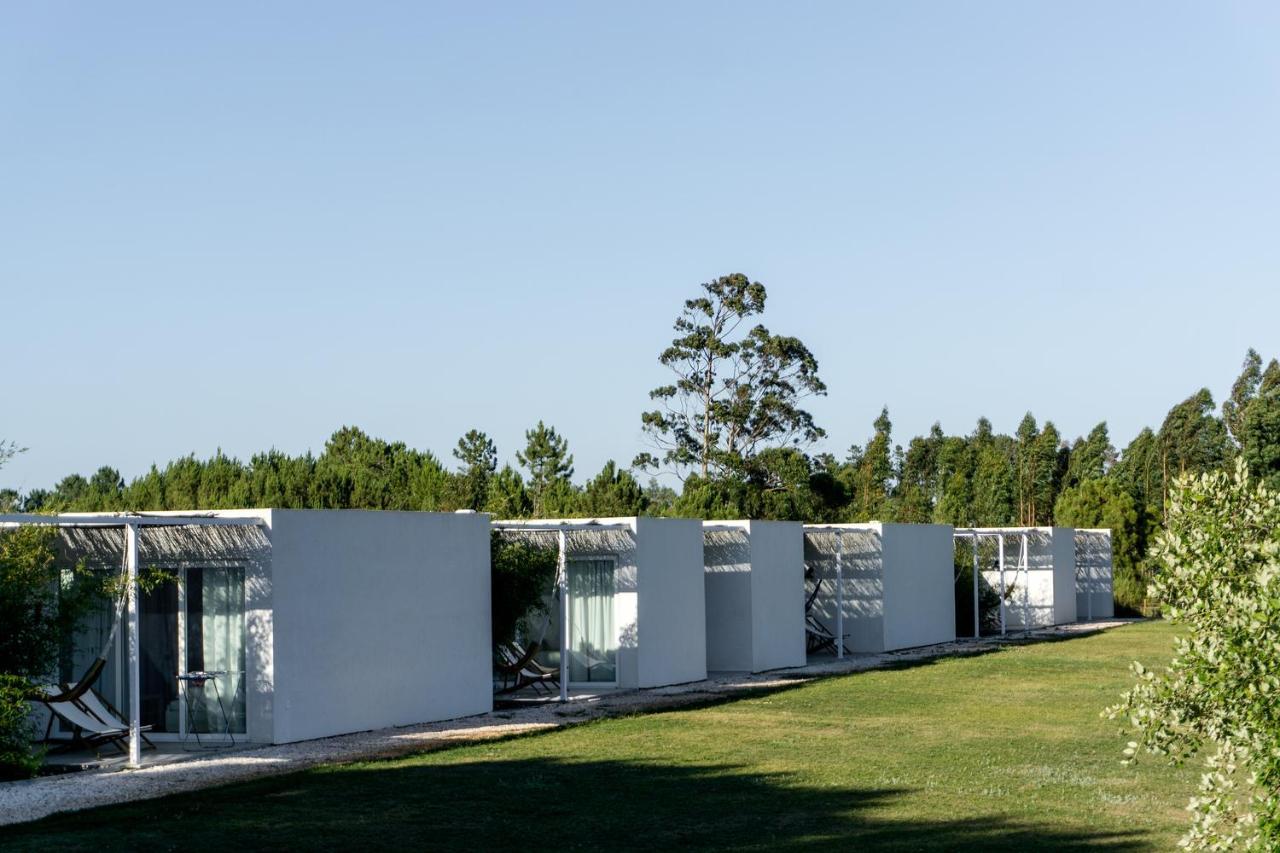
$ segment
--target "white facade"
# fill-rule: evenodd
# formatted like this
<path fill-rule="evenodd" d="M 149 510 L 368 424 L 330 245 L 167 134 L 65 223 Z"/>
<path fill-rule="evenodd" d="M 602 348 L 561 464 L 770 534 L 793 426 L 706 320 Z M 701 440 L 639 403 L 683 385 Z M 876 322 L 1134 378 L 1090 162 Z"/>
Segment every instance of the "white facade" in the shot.
<path fill-rule="evenodd" d="M 262 510 L 203 512 L 200 516 L 259 519 L 258 527 L 141 528 L 139 564 L 175 573 L 182 582 L 165 591 L 140 596 L 140 684 L 142 724 L 150 726 L 153 741 L 189 737 L 194 730 L 217 741 L 229 715 L 236 741 L 284 743 L 391 726 L 428 722 L 488 712 L 492 709 L 489 538 L 488 517 L 472 514 L 338 510 Z M 130 701 L 123 629 L 95 691 L 127 716 Z M 123 535 L 119 529 L 66 531 L 68 547 L 91 550 L 100 569 L 118 564 Z M 76 673 L 98 652 L 111 618 L 105 616 L 83 633 L 84 650 L 77 648 Z M 219 587 L 216 614 L 207 583 L 202 602 L 196 578 L 217 573 L 234 576 L 236 582 Z M 199 688 L 178 686 L 178 674 L 196 669 L 228 671 Z M 202 728 L 192 728 L 191 705 L 205 705 L 209 716 Z M 215 681 L 224 707 L 213 713 Z M 186 517 L 192 513 L 154 513 Z"/>
<path fill-rule="evenodd" d="M 269 717 L 272 742 L 282 743 L 371 729 L 454 718 L 492 711 L 489 542 L 489 521 L 482 515 L 411 512 L 275 510 L 268 515 L 272 545 L 270 608 L 274 696 L 260 723 Z"/>
<path fill-rule="evenodd" d="M 569 623 L 570 643 L 569 685 L 574 689 L 647 688 L 698 681 L 706 678 L 706 624 L 702 529 L 698 520 L 639 517 L 612 518 L 498 521 L 492 524 L 513 536 L 525 536 L 548 547 L 556 547 L 557 527 L 563 527 L 566 551 L 567 589 L 571 617 L 555 612 L 542 639 L 543 663 L 559 667 L 560 625 Z M 591 606 L 574 605 L 574 571 L 577 566 L 606 568 L 608 613 L 602 614 L 599 608 L 606 597 L 597 591 Z M 597 624 L 585 627 L 572 625 L 573 615 L 588 616 Z M 592 641 L 589 653 L 575 644 L 589 634 Z M 599 636 L 600 624 L 607 625 L 607 636 Z"/>
<path fill-rule="evenodd" d="M 711 671 L 762 671 L 806 664 L 804 613 L 804 551 L 803 528 L 799 522 L 766 521 L 705 522 L 704 543 L 707 669 Z"/>
<path fill-rule="evenodd" d="M 1074 538 L 1076 575 L 1076 620 L 1110 619 L 1114 617 L 1112 544 L 1111 529 L 1076 529 Z"/>
<path fill-rule="evenodd" d="M 1076 622 L 1075 532 L 1072 528 L 1054 527 L 1030 527 L 1026 528 L 977 528 L 979 534 L 1003 535 L 1005 569 L 1002 575 L 997 566 L 983 565 L 982 577 L 996 592 L 1005 590 L 1004 623 L 1007 628 L 1021 630 L 1047 627 Z"/>
<path fill-rule="evenodd" d="M 880 652 L 953 641 L 956 637 L 953 561 L 953 529 L 947 525 L 874 523 L 805 526 L 804 559 L 811 572 L 811 584 L 820 578 L 824 587 L 811 606 L 810 614 L 832 634 L 848 634 L 845 644 L 851 652 Z M 836 619 L 838 602 L 844 619 Z M 844 578 L 837 587 L 837 573 Z M 841 554 L 837 568 L 837 548 Z"/>

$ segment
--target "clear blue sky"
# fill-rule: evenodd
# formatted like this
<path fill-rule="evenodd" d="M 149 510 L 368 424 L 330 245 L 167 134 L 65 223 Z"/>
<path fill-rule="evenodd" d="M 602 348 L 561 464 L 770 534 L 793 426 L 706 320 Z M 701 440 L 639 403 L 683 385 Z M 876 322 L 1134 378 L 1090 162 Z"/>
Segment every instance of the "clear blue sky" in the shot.
<path fill-rule="evenodd" d="M 1225 394 L 1249 345 L 1280 356 L 1280 8 L 1271 3 L 1006 3 L 606 4 L 27 3 L 0 10 L 0 321 L 6 365 L 0 433 L 31 448 L 0 475 L 0 485 L 29 489 L 110 463 L 129 477 L 183 453 L 316 450 L 343 423 L 447 455 L 468 427 L 489 430 L 509 459 L 529 425 L 544 418 L 568 436 L 581 476 L 642 449 L 638 415 L 665 374 L 655 361 L 682 300 L 715 275 L 741 270 L 769 286 L 768 326 L 801 337 L 817 354 L 831 395 L 812 406 L 835 453 L 864 440 L 881 405 L 889 405 L 899 442 L 939 421 L 948 432 L 968 432 L 983 413 L 1005 432 L 1029 409 L 1073 437 L 1105 418 L 1120 446 L 1200 386 Z"/>

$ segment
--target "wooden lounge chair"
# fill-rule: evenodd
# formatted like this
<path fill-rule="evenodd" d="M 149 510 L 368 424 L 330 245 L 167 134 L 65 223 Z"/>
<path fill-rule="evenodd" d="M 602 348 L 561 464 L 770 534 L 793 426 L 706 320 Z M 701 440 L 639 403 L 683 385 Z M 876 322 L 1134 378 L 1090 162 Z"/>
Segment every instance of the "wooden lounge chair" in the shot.
<path fill-rule="evenodd" d="M 545 666 L 540 663 L 536 660 L 536 655 L 541 649 L 541 643 L 539 642 L 530 647 L 533 651 L 527 651 L 518 641 L 512 641 L 509 645 L 519 658 L 527 660 L 527 667 L 532 670 L 547 675 L 554 675 L 558 681 L 559 672 L 558 669 Z"/>
<path fill-rule="evenodd" d="M 833 655 L 837 655 L 837 637 L 812 614 L 812 608 L 822 588 L 822 579 L 818 579 L 815 584 L 815 588 L 806 601 L 805 611 L 806 649 L 807 654 L 814 654 L 829 653 Z M 847 639 L 850 634 L 846 633 L 838 639 L 846 655 L 853 653 L 843 641 Z"/>
<path fill-rule="evenodd" d="M 553 692 L 551 685 L 559 683 L 559 672 L 538 665 L 534 658 L 540 648 L 538 644 L 534 644 L 522 654 L 518 654 L 512 644 L 504 643 L 498 646 L 495 665 L 503 681 L 502 693 L 514 692 L 531 686 L 535 691 Z"/>
<path fill-rule="evenodd" d="M 55 750 L 69 750 L 79 748 L 95 748 L 109 744 L 123 752 L 127 752 L 126 744 L 130 728 L 111 707 L 91 690 L 76 693 L 77 699 L 59 701 L 58 697 L 76 692 L 76 684 L 59 686 L 50 685 L 43 688 L 44 698 L 37 699 L 51 712 L 44 739 L 45 744 L 56 743 Z M 73 739 L 68 742 L 56 741 L 51 737 L 55 718 L 62 719 L 73 727 Z M 146 746 L 154 749 L 154 745 L 143 733 L 142 738 Z M 139 727 L 141 732 L 151 731 L 152 725 Z"/>

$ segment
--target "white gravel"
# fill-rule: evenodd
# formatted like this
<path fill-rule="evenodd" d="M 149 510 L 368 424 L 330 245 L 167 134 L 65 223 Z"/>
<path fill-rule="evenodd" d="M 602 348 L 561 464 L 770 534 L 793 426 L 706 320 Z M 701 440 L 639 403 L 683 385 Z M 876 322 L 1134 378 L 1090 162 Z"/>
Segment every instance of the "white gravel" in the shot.
<path fill-rule="evenodd" d="M 427 750 L 454 743 L 476 741 L 566 726 L 603 717 L 684 706 L 722 695 L 788 685 L 825 676 L 877 668 L 899 662 L 985 651 L 1009 641 L 994 638 L 964 641 L 885 654 L 847 656 L 843 661 L 831 658 L 803 667 L 753 675 L 741 673 L 717 675 L 705 681 L 671 687 L 613 692 L 587 697 L 576 697 L 567 705 L 552 702 L 443 722 L 372 731 L 297 743 L 203 753 L 163 754 L 164 762 L 129 771 L 113 767 L 0 784 L 0 825 L 30 821 L 58 812 L 140 800 L 300 770 L 318 765 L 386 757 Z M 1032 638 L 1072 636 L 1128 623 L 1126 619 L 1080 623 L 1033 633 Z"/>

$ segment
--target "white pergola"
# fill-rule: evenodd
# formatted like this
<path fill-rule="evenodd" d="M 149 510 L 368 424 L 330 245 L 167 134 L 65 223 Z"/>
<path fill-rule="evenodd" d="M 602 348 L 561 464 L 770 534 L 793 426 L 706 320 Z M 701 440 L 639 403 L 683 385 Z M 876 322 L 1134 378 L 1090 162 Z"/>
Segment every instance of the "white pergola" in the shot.
<path fill-rule="evenodd" d="M 129 689 L 128 700 L 128 767 L 136 769 L 140 763 L 141 739 L 140 735 L 139 618 L 137 576 L 138 572 L 138 530 L 144 527 L 245 526 L 262 526 L 263 519 L 251 517 L 226 517 L 198 514 L 165 514 L 91 513 L 52 515 L 22 514 L 0 514 L 0 529 L 32 525 L 65 528 L 121 528 L 125 534 L 124 562 L 126 579 L 127 660 Z"/>
<path fill-rule="evenodd" d="M 837 659 L 844 659 L 844 633 L 843 629 L 844 617 L 843 546 L 843 535 L 850 530 L 847 526 L 835 524 L 806 524 L 803 528 L 805 532 L 814 531 L 833 533 L 835 542 L 835 573 L 836 602 L 835 615 L 836 655 Z"/>
<path fill-rule="evenodd" d="M 1030 609 L 1030 599 L 1029 538 L 1034 528 L 954 528 L 955 539 L 970 538 L 973 546 L 973 585 L 974 639 L 980 638 L 981 632 L 980 609 L 980 594 L 979 539 L 986 538 L 996 540 L 998 553 L 999 597 L 1000 601 L 999 620 L 1001 636 L 1007 633 L 1006 623 L 1005 582 L 1006 565 L 1005 548 L 1006 536 L 1018 536 L 1020 543 L 1019 558 L 1014 570 L 1015 583 L 1020 573 L 1023 578 L 1023 627 L 1025 631 L 1031 630 Z"/>
<path fill-rule="evenodd" d="M 555 533 L 557 537 L 558 556 L 556 579 L 556 586 L 560 607 L 559 633 L 560 637 L 559 664 L 560 669 L 559 686 L 559 698 L 562 703 L 569 701 L 569 610 L 567 606 L 567 537 L 569 533 L 580 532 L 626 531 L 635 536 L 637 532 L 634 523 L 581 521 L 550 522 L 544 521 L 502 521 L 493 523 L 493 529 L 503 533 Z"/>

